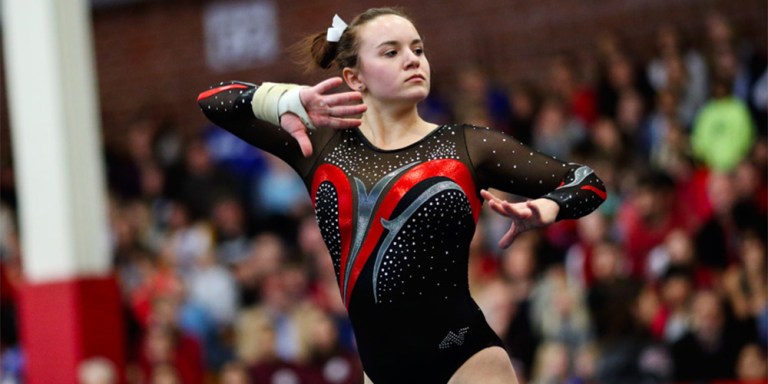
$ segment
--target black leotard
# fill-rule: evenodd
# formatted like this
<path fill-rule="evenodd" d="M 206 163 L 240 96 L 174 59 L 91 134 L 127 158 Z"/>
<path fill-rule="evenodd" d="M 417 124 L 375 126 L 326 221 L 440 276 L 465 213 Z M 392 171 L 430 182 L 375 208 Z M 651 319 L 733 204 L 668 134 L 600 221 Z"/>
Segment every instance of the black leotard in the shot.
<path fill-rule="evenodd" d="M 210 120 L 252 144 L 282 158 L 301 175 L 311 195 L 320 229 L 331 254 L 342 297 L 351 320 L 364 369 L 374 383 L 445 383 L 467 359 L 483 348 L 503 345 L 470 295 L 467 278 L 469 246 L 481 208 L 480 188 L 494 188 L 522 196 L 551 198 L 560 205 L 558 219 L 579 217 L 593 211 L 605 199 L 605 190 L 599 178 L 586 166 L 567 164 L 532 150 L 510 137 L 489 129 L 465 125 L 442 125 L 414 144 L 395 150 L 381 150 L 369 143 L 358 129 L 308 131 L 315 153 L 304 159 L 296 142 L 281 128 L 254 119 L 250 103 L 256 85 L 229 81 L 200 94 L 199 105 Z"/>

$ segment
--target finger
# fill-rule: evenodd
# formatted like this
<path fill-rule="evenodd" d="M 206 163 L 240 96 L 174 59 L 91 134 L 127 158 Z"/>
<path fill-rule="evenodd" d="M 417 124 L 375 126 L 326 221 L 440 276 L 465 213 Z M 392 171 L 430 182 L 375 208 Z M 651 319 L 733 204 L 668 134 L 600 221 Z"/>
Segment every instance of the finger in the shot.
<path fill-rule="evenodd" d="M 501 204 L 502 207 L 509 217 L 514 217 L 520 219 L 527 219 L 531 217 L 532 213 L 531 209 L 527 207 L 527 203 L 510 203 L 506 201 L 502 201 Z"/>
<path fill-rule="evenodd" d="M 284 114 L 281 118 L 281 126 L 297 141 L 303 154 L 306 158 L 312 154 L 312 148 L 311 143 L 306 132 L 307 129 L 298 117 L 292 114 Z"/>
<path fill-rule="evenodd" d="M 362 100 L 362 93 L 355 91 L 351 91 L 349 92 L 344 92 L 326 95 L 323 97 L 323 101 L 328 105 L 333 105 L 331 106 L 340 105 L 358 103 Z"/>
<path fill-rule="evenodd" d="M 480 192 L 481 196 L 489 202 L 489 204 L 492 202 L 500 203 L 503 201 L 494 195 L 484 189 L 483 188 Z"/>
<path fill-rule="evenodd" d="M 312 87 L 316 92 L 322 94 L 327 92 L 341 85 L 343 81 L 341 77 L 333 77 L 320 82 Z"/>
<path fill-rule="evenodd" d="M 305 130 L 298 130 L 291 134 L 297 141 L 304 157 L 310 157 L 313 151 L 311 143 L 307 134 Z"/>
<path fill-rule="evenodd" d="M 506 249 L 512 244 L 518 233 L 517 230 L 517 225 L 513 222 L 510 227 L 510 228 L 502 237 L 499 241 L 498 244 L 501 249 Z"/>
<path fill-rule="evenodd" d="M 363 104 L 359 104 L 357 105 L 352 105 L 331 107 L 329 110 L 329 115 L 333 117 L 339 117 L 354 116 L 362 114 L 368 108 Z"/>
<path fill-rule="evenodd" d="M 508 217 L 510 216 L 506 209 L 505 209 L 501 203 L 495 200 L 491 200 L 488 202 L 488 206 L 495 212 L 503 216 Z"/>

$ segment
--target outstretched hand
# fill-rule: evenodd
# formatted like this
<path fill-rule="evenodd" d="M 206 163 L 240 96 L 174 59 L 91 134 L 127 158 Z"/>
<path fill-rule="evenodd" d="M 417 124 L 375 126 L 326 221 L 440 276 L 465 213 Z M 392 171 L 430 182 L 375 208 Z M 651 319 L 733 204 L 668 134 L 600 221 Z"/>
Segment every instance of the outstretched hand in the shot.
<path fill-rule="evenodd" d="M 559 205 L 554 201 L 543 198 L 516 203 L 511 203 L 505 200 L 498 198 L 486 190 L 481 190 L 481 196 L 487 201 L 490 208 L 497 213 L 512 219 L 510 229 L 503 235 L 498 244 L 500 248 L 504 249 L 510 246 L 516 237 L 521 233 L 525 231 L 545 226 L 554 222 L 559 212 Z"/>
<path fill-rule="evenodd" d="M 325 94 L 344 83 L 340 77 L 334 77 L 325 80 L 311 87 L 303 87 L 300 92 L 300 99 L 314 127 L 323 128 L 345 129 L 359 126 L 362 121 L 356 117 L 366 110 L 365 104 L 360 103 L 362 96 L 360 92 L 352 91 L 330 94 Z M 284 113 L 280 119 L 280 126 L 296 139 L 305 157 L 311 156 L 313 149 L 307 133 L 307 128 L 298 116 L 291 113 Z"/>

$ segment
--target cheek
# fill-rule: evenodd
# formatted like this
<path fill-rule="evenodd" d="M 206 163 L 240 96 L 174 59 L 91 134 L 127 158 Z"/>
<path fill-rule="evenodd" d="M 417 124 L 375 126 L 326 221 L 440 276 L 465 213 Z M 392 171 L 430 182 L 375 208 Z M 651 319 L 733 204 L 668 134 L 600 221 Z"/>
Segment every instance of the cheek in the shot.
<path fill-rule="evenodd" d="M 382 65 L 375 60 L 362 60 L 361 58 L 359 67 L 361 79 L 367 85 L 380 81 L 383 71 Z"/>
<path fill-rule="evenodd" d="M 369 90 L 373 91 L 386 92 L 392 89 L 396 86 L 396 82 L 397 76 L 396 72 L 391 70 L 388 66 L 375 63 L 370 63 L 365 67 L 363 80 Z"/>

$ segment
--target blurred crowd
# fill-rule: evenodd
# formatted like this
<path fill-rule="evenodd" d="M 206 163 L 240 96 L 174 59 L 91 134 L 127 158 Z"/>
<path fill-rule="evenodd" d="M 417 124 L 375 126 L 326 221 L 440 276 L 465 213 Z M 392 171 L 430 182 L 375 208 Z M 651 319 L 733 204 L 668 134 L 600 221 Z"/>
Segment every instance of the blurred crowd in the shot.
<path fill-rule="evenodd" d="M 617 34 L 596 35 L 594 51 L 557 55 L 535 80 L 502 85 L 480 66 L 459 67 L 450 85 L 445 74 L 435 80 L 432 96 L 419 107 L 426 119 L 437 123 L 464 122 L 504 131 L 536 149 L 562 160 L 589 164 L 606 183 L 609 199 L 590 216 L 522 234 L 507 250 L 495 245 L 508 226 L 506 220 L 486 209 L 481 216 L 470 256 L 469 279 L 472 292 L 492 327 L 503 337 L 522 383 L 657 383 L 740 379 L 763 383 L 768 377 L 768 275 L 766 245 L 768 202 L 768 148 L 767 135 L 768 77 L 765 48 L 749 44 L 721 14 L 712 13 L 693 41 L 670 24 L 657 28 L 653 57 L 640 57 Z M 314 212 L 301 179 L 281 161 L 249 146 L 220 128 L 208 126 L 186 135 L 166 115 L 148 114 L 139 116 L 106 146 L 112 257 L 123 300 L 129 383 L 361 383 L 362 370 L 329 255 L 314 219 Z M 3 175 L 2 244 L 2 383 L 13 383 L 23 365 L 23 348 L 16 328 L 17 290 L 21 278 L 14 183 Z M 95 361 L 83 365 L 83 380 L 109 374 L 109 365 Z"/>

